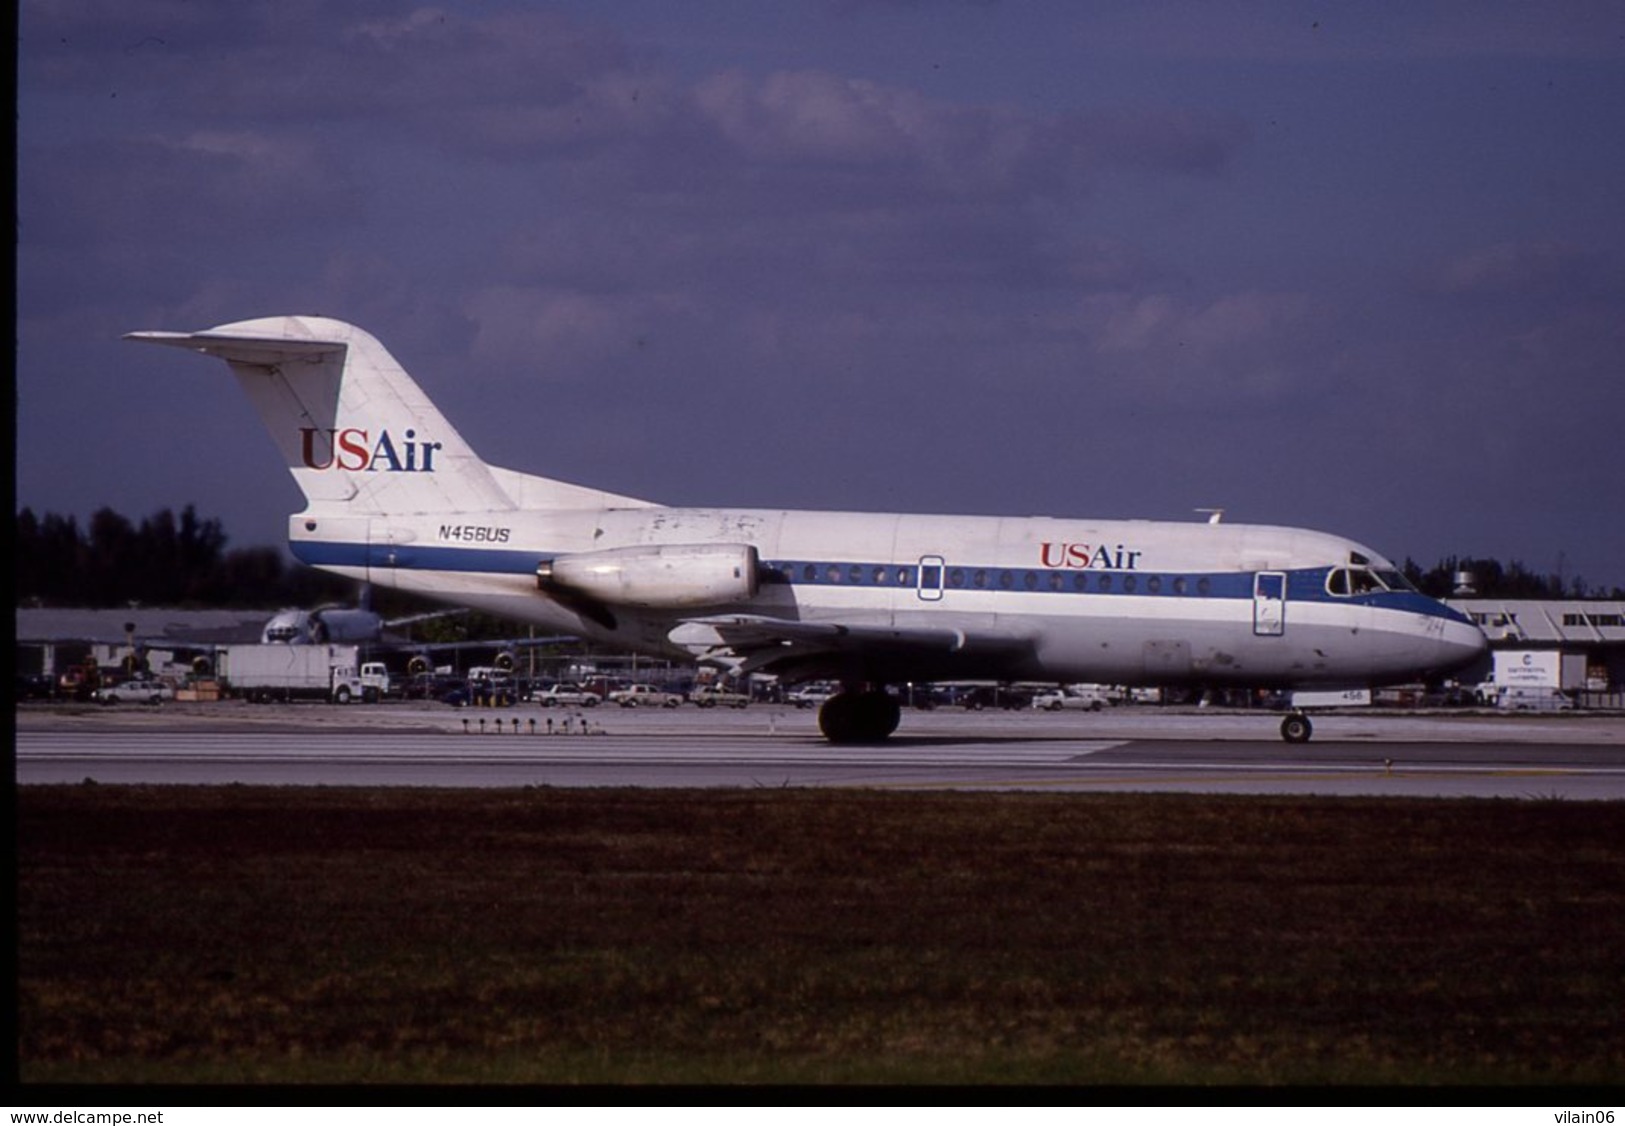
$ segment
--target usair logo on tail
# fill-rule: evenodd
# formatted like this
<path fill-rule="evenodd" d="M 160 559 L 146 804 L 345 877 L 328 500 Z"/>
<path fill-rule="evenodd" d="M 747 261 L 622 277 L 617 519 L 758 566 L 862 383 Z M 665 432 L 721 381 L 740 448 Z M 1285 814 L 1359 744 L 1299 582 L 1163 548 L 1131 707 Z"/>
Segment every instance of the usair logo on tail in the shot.
<path fill-rule="evenodd" d="M 434 454 L 443 447 L 439 442 L 417 441 L 415 431 L 407 428 L 401 441 L 394 439 L 388 430 L 381 430 L 374 440 L 368 430 L 360 428 L 300 428 L 303 465 L 314 470 L 413 472 L 431 473 L 435 471 Z"/>

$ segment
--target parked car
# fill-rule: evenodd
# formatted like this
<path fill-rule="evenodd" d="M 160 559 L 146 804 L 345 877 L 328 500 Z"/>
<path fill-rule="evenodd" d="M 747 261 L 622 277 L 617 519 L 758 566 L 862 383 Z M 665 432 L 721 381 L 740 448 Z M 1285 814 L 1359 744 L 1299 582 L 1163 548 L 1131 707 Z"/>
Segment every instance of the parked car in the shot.
<path fill-rule="evenodd" d="M 999 686 L 976 686 L 960 694 L 958 699 L 961 706 L 968 710 L 980 710 L 997 707 L 1007 710 L 1018 710 L 1030 707 L 1034 694 L 1028 690 Z"/>
<path fill-rule="evenodd" d="M 839 691 L 837 687 L 824 683 L 815 682 L 797 687 L 786 695 L 785 700 L 799 709 L 819 707 Z"/>
<path fill-rule="evenodd" d="M 119 684 L 106 686 L 96 691 L 93 698 L 106 705 L 128 702 L 138 702 L 156 705 L 165 700 L 174 700 L 174 690 L 170 685 L 155 679 L 133 679 Z"/>
<path fill-rule="evenodd" d="M 467 703 L 467 682 L 461 677 L 444 673 L 424 672 L 411 675 L 401 683 L 400 692 L 402 698 L 408 700 L 425 700 L 451 702 L 447 697 L 457 693 L 461 694 L 461 703 Z"/>
<path fill-rule="evenodd" d="M 607 700 L 624 708 L 639 707 L 664 707 L 671 708 L 679 706 L 683 699 L 680 695 L 665 691 L 649 684 L 633 684 L 608 694 Z"/>
<path fill-rule="evenodd" d="M 48 673 L 26 675 L 18 674 L 16 678 L 16 700 L 47 700 L 55 698 L 57 687 L 56 678 Z"/>
<path fill-rule="evenodd" d="M 698 706 L 704 708 L 723 706 L 735 708 L 744 708 L 750 703 L 749 697 L 741 693 L 729 690 L 719 685 L 711 685 L 695 689 L 690 695 L 690 700 Z"/>
<path fill-rule="evenodd" d="M 583 707 L 594 707 L 601 703 L 601 697 L 578 684 L 570 682 L 559 682 L 534 694 L 535 701 L 542 707 L 568 706 Z"/>
<path fill-rule="evenodd" d="M 1105 706 L 1107 699 L 1106 693 L 1097 687 L 1092 686 L 1078 686 L 1039 693 L 1032 698 L 1032 708 L 1052 711 L 1075 710 L 1100 711 Z"/>

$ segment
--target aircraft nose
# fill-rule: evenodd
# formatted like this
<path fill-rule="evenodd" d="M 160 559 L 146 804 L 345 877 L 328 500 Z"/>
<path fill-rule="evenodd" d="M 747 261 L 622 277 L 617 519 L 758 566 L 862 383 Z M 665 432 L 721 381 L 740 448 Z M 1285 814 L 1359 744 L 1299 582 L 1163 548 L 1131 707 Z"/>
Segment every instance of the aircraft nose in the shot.
<path fill-rule="evenodd" d="M 1481 629 L 1468 618 L 1458 616 L 1447 620 L 1445 629 L 1438 639 L 1442 665 L 1458 669 L 1473 664 L 1485 655 L 1489 647 L 1488 639 Z"/>

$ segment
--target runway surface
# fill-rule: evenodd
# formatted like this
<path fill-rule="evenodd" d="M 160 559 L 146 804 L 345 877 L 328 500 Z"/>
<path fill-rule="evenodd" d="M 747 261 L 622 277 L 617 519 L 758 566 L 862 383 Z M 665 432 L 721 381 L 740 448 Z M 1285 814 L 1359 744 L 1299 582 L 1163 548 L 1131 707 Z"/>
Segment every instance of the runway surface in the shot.
<path fill-rule="evenodd" d="M 474 713 L 429 705 L 334 706 L 218 704 L 109 708 L 18 708 L 15 769 L 19 784 L 80 783 L 478 786 L 839 787 L 1129 792 L 1137 791 L 1602 800 L 1625 799 L 1625 717 L 1454 715 L 1423 717 L 1370 712 L 1317 717 L 1315 741 L 1291 747 L 1275 735 L 1279 716 L 1137 708 L 1095 714 L 906 712 L 898 736 L 874 747 L 832 747 L 818 737 L 815 713 L 769 705 L 737 711 L 592 709 L 556 713 L 529 707 Z"/>

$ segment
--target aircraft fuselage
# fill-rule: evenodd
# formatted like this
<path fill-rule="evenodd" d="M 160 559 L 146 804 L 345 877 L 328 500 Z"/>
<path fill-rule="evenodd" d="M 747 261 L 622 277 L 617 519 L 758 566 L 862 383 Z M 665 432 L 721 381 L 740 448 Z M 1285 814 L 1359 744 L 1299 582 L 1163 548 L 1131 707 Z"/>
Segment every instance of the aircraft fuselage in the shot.
<path fill-rule="evenodd" d="M 1472 660 L 1482 651 L 1482 635 L 1468 620 L 1414 590 L 1378 588 L 1334 594 L 1329 577 L 1337 570 L 1393 575 L 1393 567 L 1357 543 L 1299 529 L 1244 525 L 719 509 L 636 508 L 542 513 L 512 511 L 366 519 L 295 516 L 291 521 L 291 548 L 301 560 L 366 581 L 452 600 L 562 631 L 670 656 L 694 655 L 667 635 L 688 612 L 609 605 L 593 616 L 538 590 L 537 565 L 554 557 L 661 545 L 750 544 L 760 557 L 760 586 L 752 599 L 707 608 L 711 615 L 739 612 L 800 622 L 858 624 L 877 629 L 959 631 L 965 644 L 936 651 L 827 653 L 806 658 L 799 673 L 858 681 L 989 679 L 1153 685 L 1362 686 L 1405 680 Z"/>

